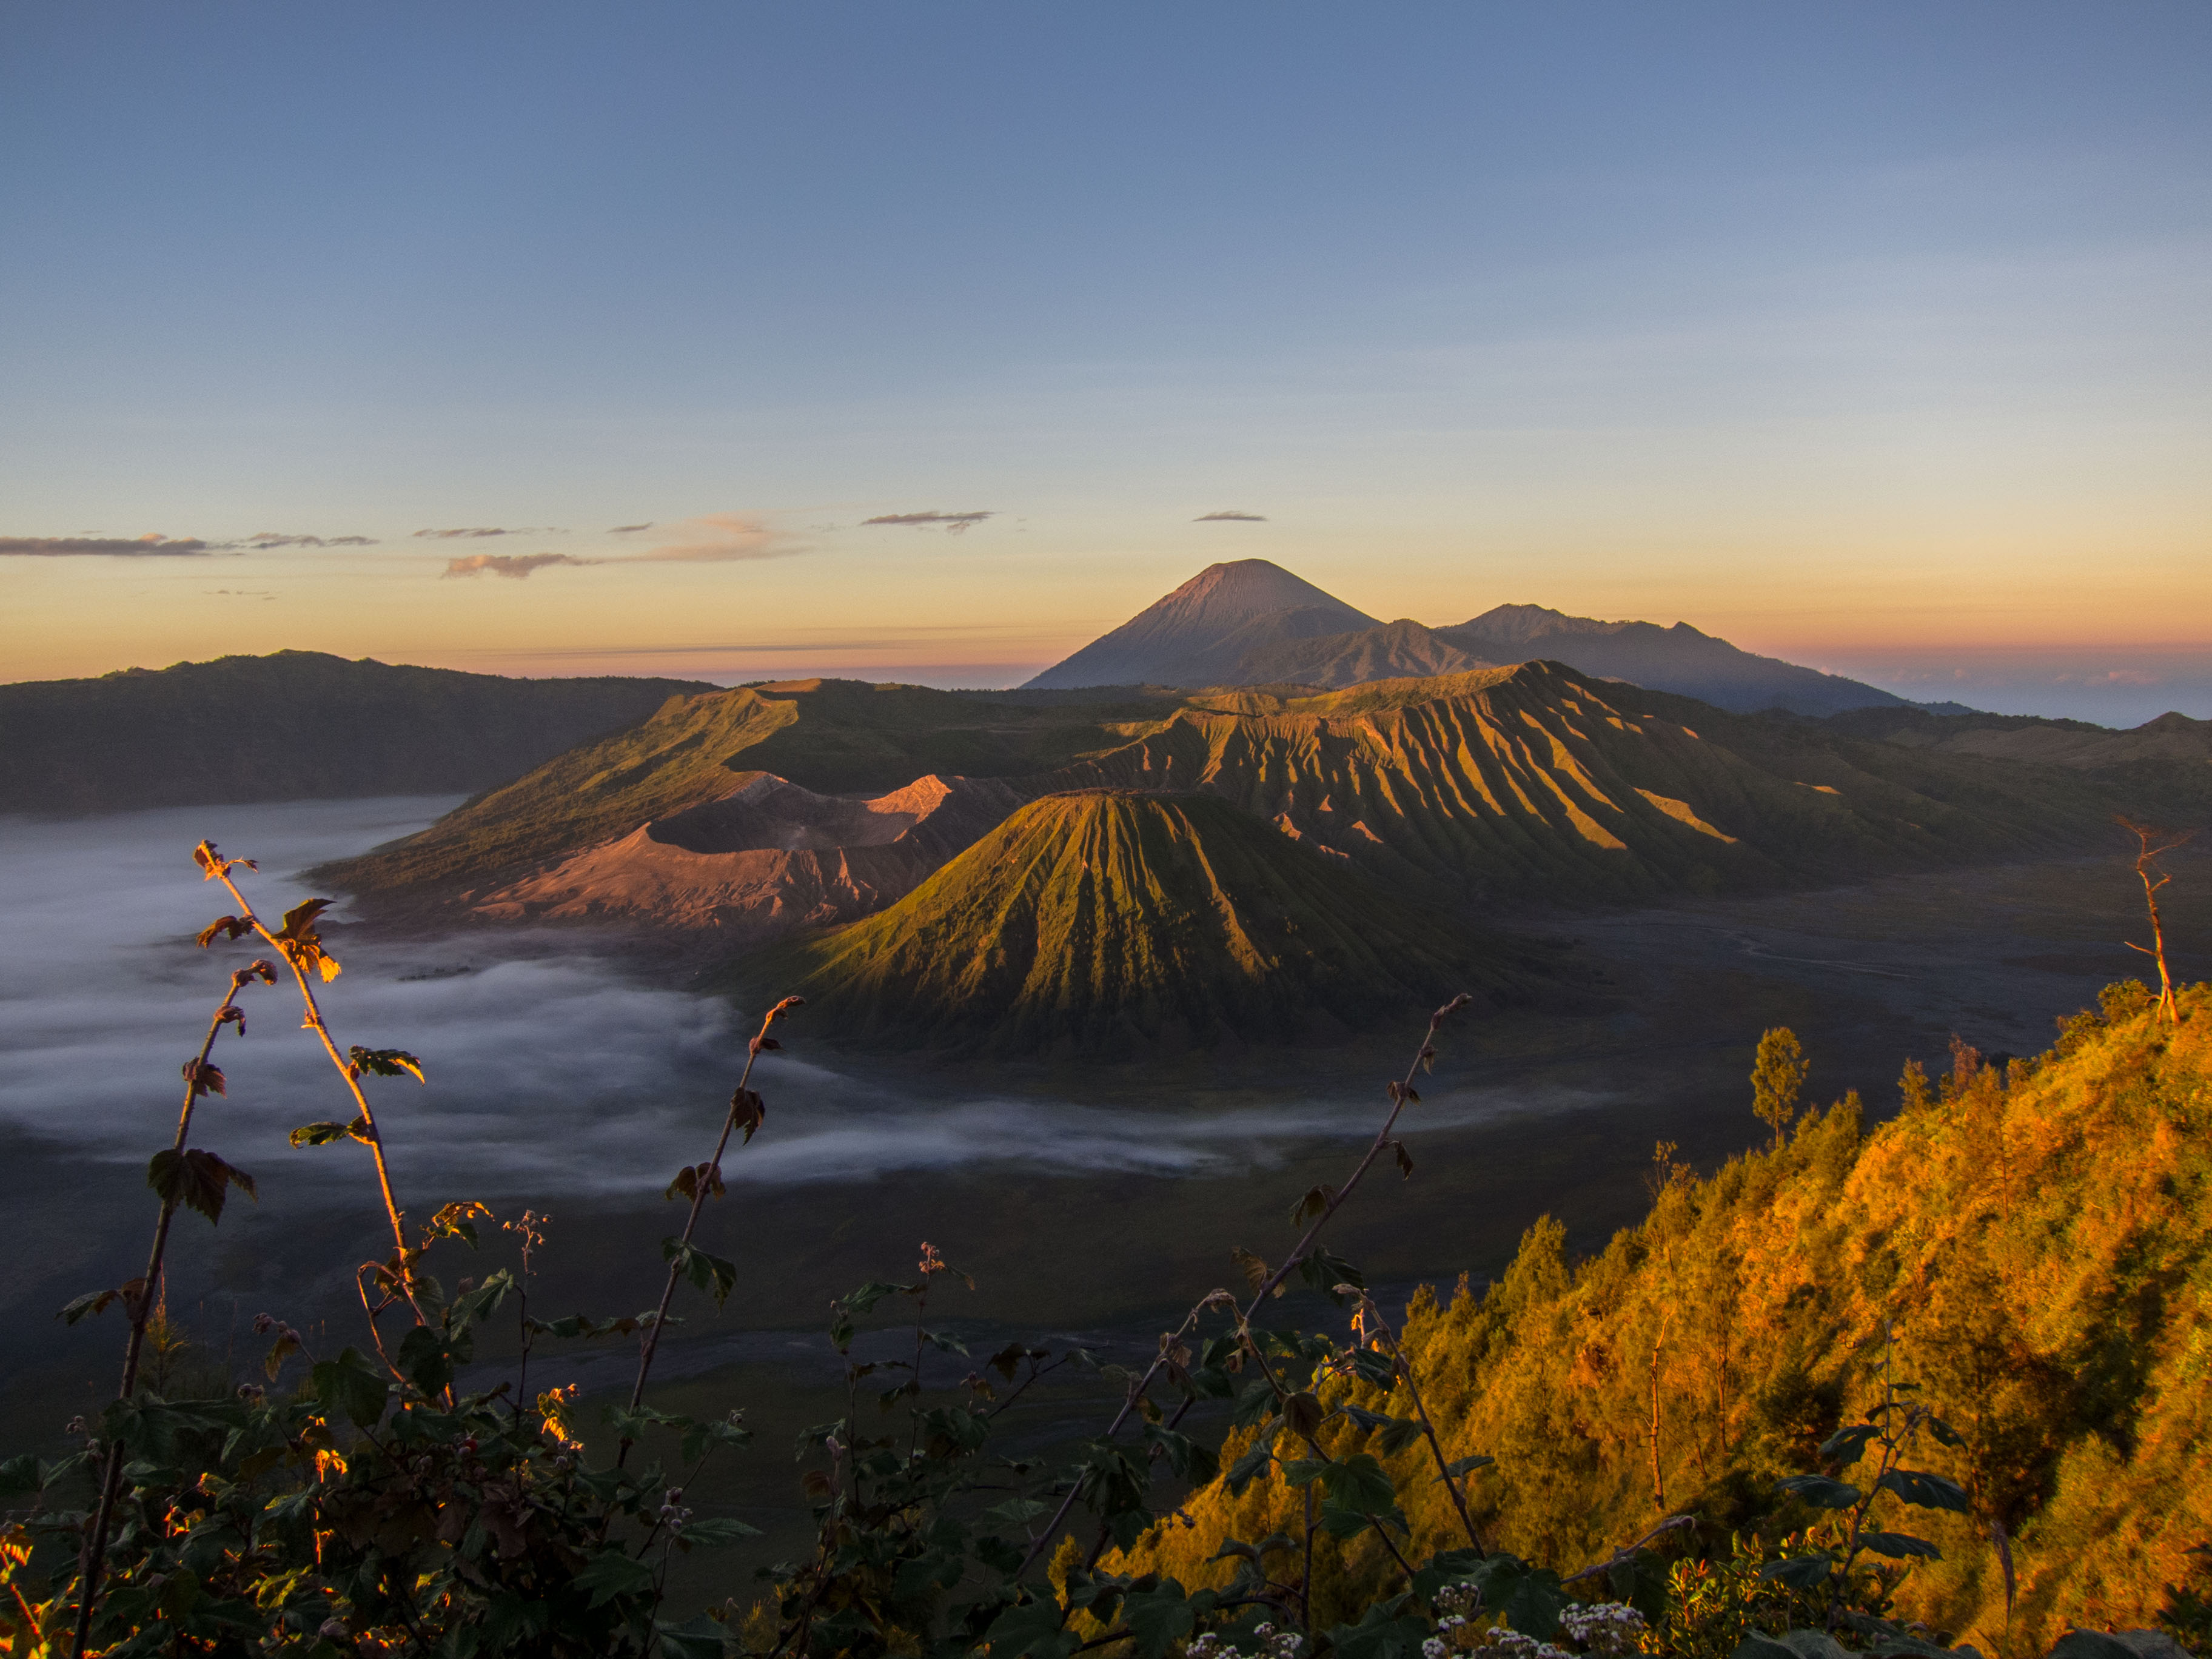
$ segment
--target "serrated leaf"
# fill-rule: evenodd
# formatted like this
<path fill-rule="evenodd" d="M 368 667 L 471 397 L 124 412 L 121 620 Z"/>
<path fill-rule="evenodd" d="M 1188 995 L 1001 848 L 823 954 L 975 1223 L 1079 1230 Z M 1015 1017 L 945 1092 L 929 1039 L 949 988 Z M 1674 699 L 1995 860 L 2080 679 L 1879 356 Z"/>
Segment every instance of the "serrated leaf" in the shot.
<path fill-rule="evenodd" d="M 1877 1425 L 1862 1423 L 1840 1428 L 1819 1447 L 1818 1455 L 1823 1462 L 1831 1462 L 1847 1467 L 1863 1455 L 1866 1447 L 1881 1431 Z"/>
<path fill-rule="evenodd" d="M 154 1156 L 148 1167 L 147 1183 L 167 1206 L 189 1207 L 208 1217 L 211 1223 L 219 1221 L 229 1187 L 235 1186 L 258 1200 L 254 1180 L 213 1153 L 195 1148 L 181 1152 L 166 1148 Z"/>
<path fill-rule="evenodd" d="M 1876 1486 L 1892 1492 L 1907 1504 L 1920 1507 L 1971 1513 L 1972 1503 L 1964 1489 L 1945 1477 L 1928 1472 L 1894 1469 L 1881 1477 Z"/>
<path fill-rule="evenodd" d="M 410 1052 L 396 1048 L 373 1049 L 354 1044 L 349 1050 L 353 1074 L 392 1077 L 411 1074 L 420 1085 L 426 1082 L 421 1060 Z"/>
<path fill-rule="evenodd" d="M 1816 1507 L 1834 1510 L 1844 1510 L 1854 1507 L 1863 1500 L 1864 1494 L 1854 1485 L 1817 1474 L 1787 1477 L 1778 1482 L 1778 1488 Z"/>
<path fill-rule="evenodd" d="M 1887 1531 L 1863 1531 L 1858 1536 L 1858 1544 L 1875 1553 L 1893 1559 L 1942 1559 L 1941 1552 L 1933 1543 L 1914 1536 Z"/>
<path fill-rule="evenodd" d="M 219 935 L 229 941 L 233 941 L 252 931 L 252 923 L 250 919 L 226 914 L 199 932 L 196 937 L 198 945 L 204 949 L 210 947 Z"/>
<path fill-rule="evenodd" d="M 292 1146 L 300 1147 L 319 1146 L 346 1139 L 353 1139 L 368 1144 L 370 1138 L 367 1119 L 357 1117 L 349 1124 L 326 1121 L 303 1125 L 291 1131 L 289 1139 Z"/>
<path fill-rule="evenodd" d="M 649 1593 L 653 1583 L 652 1571 L 617 1547 L 600 1550 L 570 1581 L 572 1587 L 589 1592 L 591 1607 L 598 1607 L 619 1596 Z"/>
<path fill-rule="evenodd" d="M 1239 1247 L 1232 1250 L 1232 1260 L 1245 1279 L 1251 1291 L 1256 1296 L 1265 1285 L 1271 1271 L 1264 1260 L 1253 1251 Z"/>
<path fill-rule="evenodd" d="M 390 1394 L 389 1385 L 382 1372 L 356 1350 L 349 1346 L 334 1359 L 320 1362 L 313 1368 L 312 1385 L 325 1412 L 341 1412 L 358 1427 L 369 1428 L 380 1419 Z"/>
<path fill-rule="evenodd" d="M 1123 1597 L 1121 1615 L 1140 1659 L 1163 1659 L 1170 1648 L 1192 1634 L 1195 1619 L 1194 1607 L 1179 1582 L 1170 1577 L 1162 1579 L 1156 1589 L 1141 1591 L 1133 1589 Z"/>

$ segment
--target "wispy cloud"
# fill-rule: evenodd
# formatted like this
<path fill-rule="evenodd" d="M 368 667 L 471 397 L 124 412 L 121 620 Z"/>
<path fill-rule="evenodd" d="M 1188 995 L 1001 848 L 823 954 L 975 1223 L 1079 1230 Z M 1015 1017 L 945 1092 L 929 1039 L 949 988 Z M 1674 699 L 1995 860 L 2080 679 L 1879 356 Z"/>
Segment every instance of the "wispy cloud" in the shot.
<path fill-rule="evenodd" d="M 666 543 L 613 562 L 727 562 L 763 560 L 790 556 L 802 550 L 785 532 L 773 528 L 756 516 L 735 513 L 698 516 L 669 526 L 665 532 L 672 538 Z"/>
<path fill-rule="evenodd" d="M 538 569 L 556 566 L 586 567 L 604 563 L 609 561 L 578 557 L 561 553 L 542 553 L 518 556 L 481 554 L 450 559 L 443 574 L 444 578 L 469 577 L 488 574 L 519 580 L 526 578 Z"/>
<path fill-rule="evenodd" d="M 272 532 L 258 532 L 246 538 L 238 545 L 259 550 L 291 547 L 319 548 L 352 547 L 376 545 L 374 538 L 355 535 L 325 538 L 309 535 L 287 535 Z"/>
<path fill-rule="evenodd" d="M 527 527 L 512 528 L 478 526 L 450 528 L 426 528 L 413 532 L 414 538 L 443 540 L 536 534 L 566 534 L 566 530 L 551 527 Z"/>
<path fill-rule="evenodd" d="M 182 556 L 201 555 L 214 551 L 225 545 L 188 538 L 171 538 L 154 532 L 135 538 L 0 537 L 0 556 Z"/>
<path fill-rule="evenodd" d="M 520 580 L 540 569 L 556 567 L 589 567 L 656 562 L 718 562 L 767 560 L 791 556 L 805 550 L 786 533 L 750 514 L 706 514 L 666 526 L 667 542 L 635 552 L 596 558 L 549 552 L 517 556 L 480 554 L 450 559 L 443 574 L 447 577 L 471 577 L 486 574 Z"/>
<path fill-rule="evenodd" d="M 863 520 L 864 526 L 885 526 L 944 528 L 948 533 L 959 534 L 998 514 L 991 511 L 973 511 L 950 513 L 936 510 L 880 515 Z"/>
<path fill-rule="evenodd" d="M 654 527 L 650 520 L 645 523 L 613 526 L 608 533 L 614 534 L 628 534 L 640 532 Z"/>
<path fill-rule="evenodd" d="M 1265 516 L 1236 510 L 1221 510 L 1200 515 L 1193 522 L 1214 522 L 1220 521 L 1240 522 L 1267 522 Z"/>

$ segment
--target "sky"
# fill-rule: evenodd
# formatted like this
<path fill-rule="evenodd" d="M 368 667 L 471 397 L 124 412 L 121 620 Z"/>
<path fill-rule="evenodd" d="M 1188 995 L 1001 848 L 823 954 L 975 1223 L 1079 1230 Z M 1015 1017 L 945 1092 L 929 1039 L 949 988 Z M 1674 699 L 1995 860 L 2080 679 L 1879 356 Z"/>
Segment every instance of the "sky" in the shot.
<path fill-rule="evenodd" d="M 2199 3 L 1302 4 L 708 3 L 178 7 L 0 5 L 0 679 L 60 678 L 286 647 L 514 674 L 657 673 L 731 681 L 827 671 L 951 684 L 1018 683 L 1220 558 L 1270 557 L 1372 614 L 1449 624 L 1505 601 L 1673 623 L 1925 698 L 2130 724 L 2171 708 L 2212 717 L 2212 9 Z"/>

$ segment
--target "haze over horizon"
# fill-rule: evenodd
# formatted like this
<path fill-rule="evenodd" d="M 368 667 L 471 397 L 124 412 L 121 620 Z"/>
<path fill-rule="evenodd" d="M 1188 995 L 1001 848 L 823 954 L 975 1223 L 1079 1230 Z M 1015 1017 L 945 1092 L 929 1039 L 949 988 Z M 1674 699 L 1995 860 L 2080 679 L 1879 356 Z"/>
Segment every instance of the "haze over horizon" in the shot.
<path fill-rule="evenodd" d="M 126 6 L 11 15 L 0 60 L 1 224 L 0 597 L 15 624 L 0 679 L 51 678 L 284 647 L 506 673 L 641 673 L 731 681 L 819 672 L 966 685 L 1020 683 L 1218 560 L 1267 557 L 1373 616 L 1453 624 L 1505 601 L 1698 628 L 1745 647 L 1927 699 L 2130 724 L 2169 708 L 2212 716 L 2212 357 L 2202 305 L 2212 227 L 2212 130 L 2200 88 L 2212 12 L 2177 3 L 2095 14 L 2059 6 L 1486 9 L 1413 5 L 1378 20 L 1313 7 L 642 11 L 397 7 L 371 15 Z"/>

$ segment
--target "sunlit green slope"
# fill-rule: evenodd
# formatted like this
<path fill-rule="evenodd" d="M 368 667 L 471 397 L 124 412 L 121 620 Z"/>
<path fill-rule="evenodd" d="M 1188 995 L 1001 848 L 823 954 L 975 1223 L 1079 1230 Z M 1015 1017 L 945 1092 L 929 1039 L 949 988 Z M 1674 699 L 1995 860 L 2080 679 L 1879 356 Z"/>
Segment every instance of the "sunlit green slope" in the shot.
<path fill-rule="evenodd" d="M 908 1043 L 932 1049 L 1066 1055 L 1176 1049 L 1223 1042 L 1340 1035 L 1371 1015 L 1434 1004 L 1462 989 L 1510 1002 L 1547 981 L 1540 962 L 1416 912 L 1340 863 L 1300 847 L 1271 826 L 1217 799 L 1091 791 L 1033 801 L 885 912 L 813 941 L 790 946 L 746 969 L 746 981 L 808 998 L 810 1028 L 846 1042 Z"/>

